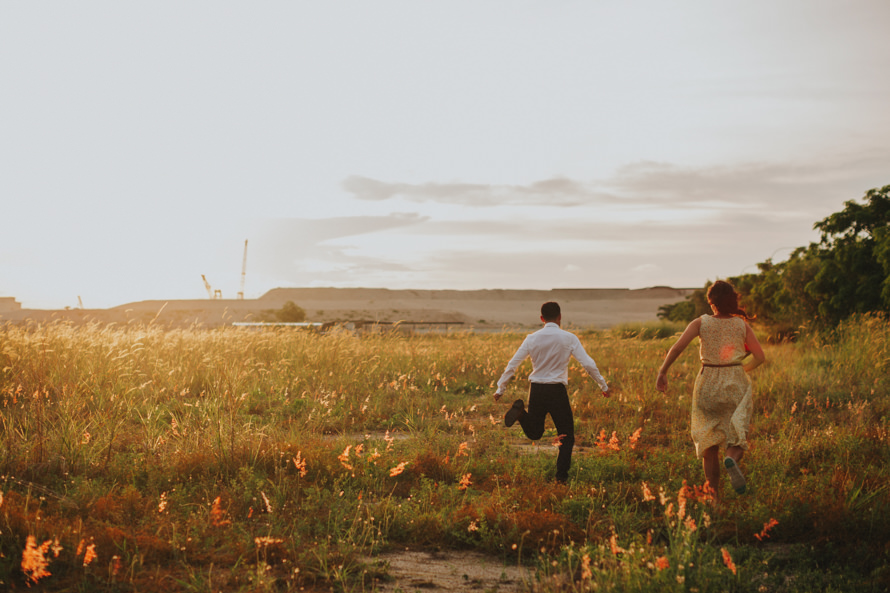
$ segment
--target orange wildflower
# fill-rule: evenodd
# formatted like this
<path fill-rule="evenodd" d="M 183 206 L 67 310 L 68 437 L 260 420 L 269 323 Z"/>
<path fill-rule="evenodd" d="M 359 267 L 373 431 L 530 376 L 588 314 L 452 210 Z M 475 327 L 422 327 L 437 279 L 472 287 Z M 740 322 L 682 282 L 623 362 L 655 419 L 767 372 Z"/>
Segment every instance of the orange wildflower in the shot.
<path fill-rule="evenodd" d="M 399 475 L 404 472 L 406 465 L 410 462 L 401 462 L 396 466 L 391 469 L 389 474 L 391 478 Z"/>
<path fill-rule="evenodd" d="M 628 439 L 628 441 L 632 450 L 636 448 L 637 443 L 640 438 L 642 427 L 636 429 L 632 435 Z"/>
<path fill-rule="evenodd" d="M 772 517 L 767 523 L 765 523 L 762 530 L 759 534 L 755 534 L 755 537 L 761 542 L 764 538 L 768 538 L 769 536 L 768 532 L 774 527 L 778 525 L 778 521 Z"/>
<path fill-rule="evenodd" d="M 98 556 L 95 550 L 95 544 L 89 544 L 86 548 L 84 555 L 83 564 L 84 567 L 88 566 L 91 563 L 98 558 Z"/>
<path fill-rule="evenodd" d="M 695 485 L 693 488 L 693 498 L 700 502 L 708 502 L 713 501 L 715 497 L 715 493 L 709 482 L 706 481 L 704 485 L 700 487 Z"/>
<path fill-rule="evenodd" d="M 733 561 L 729 552 L 725 548 L 721 548 L 721 551 L 723 558 L 724 563 L 729 570 L 735 575 L 737 574 L 737 568 Z"/>
<path fill-rule="evenodd" d="M 353 471 L 353 466 L 348 462 L 349 458 L 349 455 L 352 445 L 347 445 L 343 452 L 338 456 L 338 460 L 340 461 L 344 468 L 349 471 Z"/>
<path fill-rule="evenodd" d="M 308 473 L 307 467 L 306 460 L 301 458 L 301 451 L 298 451 L 297 455 L 293 458 L 293 462 L 298 471 L 301 478 L 305 478 Z"/>
<path fill-rule="evenodd" d="M 647 483 L 648 482 L 643 481 L 641 487 L 644 501 L 647 502 L 655 500 L 655 496 L 652 493 Z"/>
<path fill-rule="evenodd" d="M 692 490 L 688 488 L 686 480 L 683 480 L 682 485 L 678 493 L 678 516 L 681 520 L 685 517 L 686 513 L 686 507 L 688 495 Z"/>
<path fill-rule="evenodd" d="M 613 531 L 612 535 L 609 542 L 611 551 L 616 557 L 620 553 L 626 552 L 626 550 L 618 546 L 618 538 L 617 533 Z"/>
<path fill-rule="evenodd" d="M 554 437 L 554 438 L 552 442 L 552 446 L 559 448 L 561 446 L 562 442 L 566 435 L 565 434 L 561 434 Z"/>
<path fill-rule="evenodd" d="M 47 569 L 49 561 L 45 556 L 52 544 L 52 540 L 48 540 L 37 546 L 35 536 L 29 535 L 26 540 L 26 545 L 22 555 L 21 568 L 31 582 L 36 583 L 41 579 L 52 575 Z"/>
<path fill-rule="evenodd" d="M 581 575 L 582 579 L 587 580 L 592 579 L 592 571 L 590 567 L 591 559 L 588 553 L 584 553 L 582 557 L 581 562 Z"/>
<path fill-rule="evenodd" d="M 615 451 L 620 451 L 620 442 L 617 436 L 617 431 L 613 431 L 612 435 L 609 441 L 608 448 Z"/>
<path fill-rule="evenodd" d="M 462 455 L 469 456 L 468 449 L 468 443 L 466 442 L 462 442 L 459 446 L 458 450 L 455 454 L 455 458 L 459 457 Z"/>
<path fill-rule="evenodd" d="M 605 429 L 601 429 L 596 442 L 597 447 L 602 448 L 607 448 L 608 444 L 606 438 L 606 433 Z"/>
<path fill-rule="evenodd" d="M 665 556 L 660 556 L 655 561 L 655 567 L 660 571 L 669 568 L 670 564 L 668 558 Z"/>
<path fill-rule="evenodd" d="M 472 473 L 467 473 L 460 478 L 459 485 L 459 490 L 465 490 L 472 484 L 471 477 Z"/>
<path fill-rule="evenodd" d="M 213 501 L 210 513 L 210 518 L 211 524 L 215 527 L 223 527 L 232 524 L 231 520 L 227 518 L 227 512 L 221 507 L 221 497 L 219 496 Z"/>

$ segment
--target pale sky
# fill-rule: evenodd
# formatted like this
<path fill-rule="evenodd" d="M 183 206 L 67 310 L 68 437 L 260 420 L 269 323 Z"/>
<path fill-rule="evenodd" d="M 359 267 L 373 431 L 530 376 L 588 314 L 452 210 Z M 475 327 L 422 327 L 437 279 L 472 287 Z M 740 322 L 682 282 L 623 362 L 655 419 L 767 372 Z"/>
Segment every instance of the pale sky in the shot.
<path fill-rule="evenodd" d="M 248 240 L 246 298 L 280 287 L 326 286 L 436 289 L 701 287 L 707 280 L 737 275 L 817 239 L 812 224 L 890 180 L 890 1 L 715 1 L 418 0 L 54 2 L 0 0 L 0 296 L 13 296 L 27 308 L 106 307 L 147 299 L 207 298 L 201 274 L 228 299 L 239 291 L 244 241 Z"/>

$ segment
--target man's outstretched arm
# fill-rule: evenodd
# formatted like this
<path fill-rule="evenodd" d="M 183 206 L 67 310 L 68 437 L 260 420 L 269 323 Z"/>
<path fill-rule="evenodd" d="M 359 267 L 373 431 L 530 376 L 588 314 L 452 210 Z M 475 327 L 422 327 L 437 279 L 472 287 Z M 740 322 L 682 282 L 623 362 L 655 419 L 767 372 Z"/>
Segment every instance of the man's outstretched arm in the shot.
<path fill-rule="evenodd" d="M 529 352 L 526 341 L 523 342 L 517 351 L 509 361 L 505 370 L 497 383 L 497 389 L 494 395 L 494 400 L 497 401 L 503 396 L 507 385 L 512 379 L 518 366 L 529 356 Z"/>
<path fill-rule="evenodd" d="M 576 344 L 572 351 L 573 356 L 582 366 L 590 376 L 597 383 L 601 390 L 604 397 L 609 397 L 611 394 L 609 387 L 599 370 L 593 358 L 588 355 L 578 339 Z"/>

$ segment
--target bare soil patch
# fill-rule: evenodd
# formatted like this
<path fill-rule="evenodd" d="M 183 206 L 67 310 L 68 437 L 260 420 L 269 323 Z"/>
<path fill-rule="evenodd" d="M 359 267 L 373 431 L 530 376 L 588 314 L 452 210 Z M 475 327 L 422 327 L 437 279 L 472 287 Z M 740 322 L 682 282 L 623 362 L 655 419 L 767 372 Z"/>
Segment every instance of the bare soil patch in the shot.
<path fill-rule="evenodd" d="M 475 552 L 465 551 L 416 551 L 407 550 L 378 555 L 372 561 L 384 568 L 388 579 L 375 582 L 376 590 L 384 592 L 445 591 L 474 591 L 520 592 L 528 590 L 527 584 L 534 574 L 528 569 L 514 565 L 508 565 L 496 558 Z"/>

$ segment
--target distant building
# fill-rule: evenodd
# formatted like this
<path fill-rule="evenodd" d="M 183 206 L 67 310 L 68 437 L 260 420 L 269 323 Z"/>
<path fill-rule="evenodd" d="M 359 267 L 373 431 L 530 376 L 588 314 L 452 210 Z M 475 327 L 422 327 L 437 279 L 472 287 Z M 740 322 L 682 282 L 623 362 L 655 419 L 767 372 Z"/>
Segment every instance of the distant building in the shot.
<path fill-rule="evenodd" d="M 16 301 L 14 297 L 0 297 L 0 312 L 7 312 L 20 311 L 22 308 L 21 304 Z"/>

